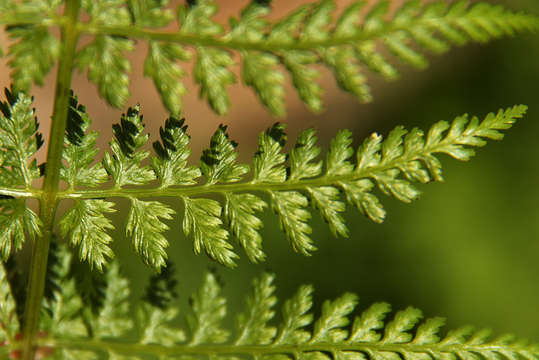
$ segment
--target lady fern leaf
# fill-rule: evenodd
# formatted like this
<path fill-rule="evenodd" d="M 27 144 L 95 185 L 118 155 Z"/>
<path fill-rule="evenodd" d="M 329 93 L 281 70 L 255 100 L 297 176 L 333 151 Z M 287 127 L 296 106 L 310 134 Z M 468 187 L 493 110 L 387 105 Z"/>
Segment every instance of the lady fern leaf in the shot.
<path fill-rule="evenodd" d="M 227 300 L 222 296 L 220 286 L 214 274 L 205 274 L 202 286 L 190 299 L 191 308 L 187 315 L 187 327 L 177 326 L 179 310 L 175 302 L 170 302 L 164 308 L 146 298 L 137 307 L 135 320 L 130 316 L 129 285 L 115 262 L 106 271 L 107 287 L 102 305 L 97 313 L 83 310 L 81 300 L 69 275 L 70 254 L 64 253 L 62 262 L 57 266 L 63 291 L 57 291 L 53 300 L 48 303 L 51 314 L 43 317 L 40 325 L 45 334 L 38 342 L 38 348 L 47 350 L 52 359 L 67 359 L 127 358 L 131 359 L 211 357 L 220 359 L 261 358 L 270 360 L 287 359 L 292 357 L 324 360 L 335 359 L 400 359 L 412 360 L 439 359 L 498 358 L 535 360 L 539 357 L 539 347 L 506 335 L 490 339 L 490 331 L 463 327 L 441 335 L 440 331 L 446 321 L 442 318 L 423 319 L 422 311 L 412 307 L 396 312 L 391 320 L 385 320 L 391 309 L 387 303 L 375 303 L 361 313 L 356 312 L 359 297 L 349 292 L 332 301 L 325 301 L 317 318 L 312 315 L 312 286 L 301 286 L 295 295 L 282 305 L 282 316 L 279 322 L 275 321 L 277 299 L 274 294 L 274 275 L 264 274 L 253 281 L 252 288 L 245 301 L 245 310 L 236 315 L 236 330 L 229 329 L 222 324 L 227 315 Z M 6 343 L 8 351 L 18 352 L 19 342 L 12 340 Z M 0 291 L 1 296 L 9 296 L 9 288 L 4 281 Z M 6 321 L 5 311 L 13 311 L 12 307 L 0 313 L 1 321 Z M 15 332 L 17 323 L 11 323 Z M 172 291 L 163 287 L 160 291 Z M 7 316 L 7 321 L 15 321 Z"/>
<path fill-rule="evenodd" d="M 474 155 L 474 147 L 484 146 L 487 139 L 500 140 L 507 129 L 527 112 L 525 106 L 517 106 L 489 114 L 482 120 L 467 115 L 459 116 L 451 123 L 443 121 L 437 123 L 425 134 L 419 129 L 407 130 L 399 126 L 385 137 L 373 133 L 356 151 L 352 147 L 352 134 L 346 130 L 340 131 L 332 141 L 324 163 L 321 159 L 315 131 L 311 129 L 302 132 L 288 156 L 281 151 L 287 139 L 283 124 L 277 124 L 259 135 L 259 148 L 253 159 L 252 176 L 248 165 L 237 162 L 236 143 L 229 138 L 226 126 L 220 126 L 212 137 L 209 148 L 202 153 L 200 168 L 189 164 L 189 137 L 183 120 L 169 118 L 161 132 L 161 141 L 153 144 L 156 154 L 151 159 L 151 167 L 140 164 L 151 155 L 143 147 L 148 141 L 139 107 L 131 108 L 113 128 L 115 138 L 101 164 L 92 165 L 95 154 L 95 133 L 88 131 L 90 120 L 83 107 L 73 98 L 70 112 L 72 121 L 79 121 L 79 128 L 73 123 L 68 129 L 64 150 L 65 164 L 61 174 L 68 187 L 58 193 L 59 199 L 71 199 L 75 204 L 59 219 L 61 233 L 74 246 L 79 246 L 80 258 L 99 270 L 114 255 L 110 247 L 112 223 L 106 216 L 115 211 L 113 198 L 125 198 L 131 202 L 126 224 L 126 235 L 147 264 L 159 268 L 166 264 L 168 241 L 164 234 L 170 227 L 165 223 L 179 212 L 156 198 L 179 198 L 184 204 L 182 228 L 185 234 L 192 239 L 195 253 L 203 252 L 220 263 L 232 267 L 238 257 L 230 240 L 234 236 L 253 262 L 265 260 L 260 232 L 263 225 L 259 215 L 267 207 L 273 210 L 294 251 L 307 255 L 317 249 L 310 236 L 311 206 L 318 211 L 336 236 L 348 236 L 348 231 L 342 216 L 348 202 L 374 222 L 382 222 L 387 215 L 375 190 L 409 203 L 421 194 L 414 184 L 442 180 L 441 164 L 436 155 L 442 153 L 459 160 L 467 160 Z M 3 166 L 3 171 L 19 171 L 19 184 L 4 180 L 0 194 L 13 197 L 3 199 L 2 216 L 8 230 L 0 238 L 4 257 L 21 246 L 25 232 L 31 235 L 39 232 L 39 220 L 25 204 L 25 199 L 40 196 L 38 190 L 26 186 L 19 166 Z M 11 118 L 2 120 L 7 124 L 24 119 L 34 122 L 28 113 L 14 111 Z M 35 128 L 30 126 L 25 144 L 32 144 Z M 22 97 L 18 100 L 27 106 L 29 102 Z M 223 201 L 215 199 L 209 195 L 220 195 Z M 112 179 L 112 187 L 102 185 Z M 26 166 L 26 161 L 15 165 Z"/>

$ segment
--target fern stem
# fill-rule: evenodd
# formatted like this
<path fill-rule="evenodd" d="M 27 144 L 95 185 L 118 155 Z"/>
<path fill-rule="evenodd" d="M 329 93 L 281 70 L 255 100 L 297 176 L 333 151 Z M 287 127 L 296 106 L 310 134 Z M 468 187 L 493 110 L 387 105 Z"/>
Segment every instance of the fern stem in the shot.
<path fill-rule="evenodd" d="M 19 198 L 35 198 L 40 199 L 42 196 L 42 191 L 38 189 L 31 188 L 27 189 L 15 188 L 3 188 L 1 189 L 0 190 L 0 196 L 5 196 Z"/>
<path fill-rule="evenodd" d="M 195 346 L 185 345 L 164 346 L 160 345 L 123 343 L 118 342 L 93 340 L 89 341 L 71 341 L 44 342 L 43 346 L 49 346 L 54 348 L 102 351 L 111 351 L 115 353 L 130 354 L 144 354 L 162 356 L 195 355 L 246 355 L 255 356 L 277 354 L 293 354 L 309 352 L 331 352 L 350 351 L 370 354 L 382 352 L 395 353 L 421 353 L 425 354 L 442 353 L 451 354 L 463 352 L 478 353 L 489 352 L 518 351 L 522 349 L 517 346 L 488 344 L 476 345 L 468 345 L 456 344 L 452 345 L 436 344 L 427 345 L 403 344 L 365 343 L 367 342 L 333 344 L 329 343 L 309 344 L 301 344 L 239 345 L 199 345 Z"/>
<path fill-rule="evenodd" d="M 435 29 L 441 24 L 457 27 L 462 23 L 464 17 L 452 17 L 446 15 L 438 17 L 421 18 L 410 24 L 394 24 L 389 22 L 384 26 L 374 31 L 361 31 L 349 36 L 330 37 L 322 40 L 296 41 L 260 41 L 256 42 L 240 39 L 231 39 L 207 36 L 202 36 L 177 32 L 166 32 L 147 29 L 131 26 L 106 26 L 87 23 L 78 23 L 78 30 L 84 33 L 119 36 L 149 40 L 170 42 L 185 45 L 195 46 L 214 47 L 237 50 L 248 50 L 275 53 L 273 52 L 296 50 L 309 50 L 349 45 L 356 45 L 361 42 L 376 40 L 395 32 L 404 31 L 409 31 L 412 27 L 425 26 Z M 464 16 L 467 21 L 477 24 L 483 23 L 486 18 L 490 21 L 496 20 L 491 16 L 486 17 L 474 15 L 475 16 Z M 536 16 L 523 14 L 512 14 L 516 18 L 521 18 L 534 23 L 536 30 L 539 26 L 539 20 Z M 507 21 L 507 15 L 500 15 L 500 22 Z"/>
<path fill-rule="evenodd" d="M 164 32 L 132 27 L 114 26 L 96 26 L 89 24 L 80 24 L 79 29 L 84 33 L 119 36 L 148 40 L 169 42 L 192 46 L 213 47 L 237 50 L 271 52 L 298 50 L 310 50 L 318 48 L 326 48 L 336 46 L 355 44 L 361 41 L 375 40 L 388 33 L 407 29 L 407 27 L 401 26 L 393 26 L 389 25 L 378 31 L 364 32 L 360 32 L 356 35 L 316 41 L 305 41 L 283 42 L 276 41 L 268 42 L 262 41 L 258 42 L 254 42 L 238 39 L 231 40 L 217 37 L 203 36 L 174 32 Z"/>
<path fill-rule="evenodd" d="M 42 189 L 43 193 L 40 204 L 40 215 L 43 225 L 43 235 L 34 242 L 32 253 L 27 298 L 25 306 L 23 330 L 23 360 L 32 360 L 34 356 L 35 336 L 38 330 L 40 311 L 45 284 L 46 270 L 50 243 L 53 233 L 54 219 L 58 201 L 57 196 L 60 179 L 59 175 L 64 135 L 66 127 L 73 67 L 79 34 L 76 27 L 80 6 L 80 0 L 68 0 L 66 4 L 66 15 L 68 20 L 62 30 L 62 53 L 60 57 L 56 82 L 55 99 L 53 111 L 44 182 Z"/>
<path fill-rule="evenodd" d="M 4 27 L 26 25 L 31 25 L 51 27 L 60 26 L 64 24 L 66 20 L 64 17 L 51 14 L 49 16 L 45 17 L 34 14 L 23 14 L 15 12 L 6 12 L 1 14 L 0 15 L 0 22 Z"/>
<path fill-rule="evenodd" d="M 421 159 L 434 153 L 440 153 L 447 144 L 442 143 L 437 146 L 425 147 L 419 152 L 398 157 L 392 161 L 375 166 L 370 167 L 367 169 L 353 172 L 347 175 L 331 176 L 324 176 L 308 179 L 303 179 L 296 181 L 288 181 L 280 183 L 260 183 L 252 182 L 225 184 L 201 185 L 180 187 L 134 188 L 118 188 L 91 190 L 70 190 L 60 191 L 57 195 L 58 199 L 87 199 L 122 198 L 179 197 L 232 192 L 275 191 L 284 191 L 303 190 L 309 187 L 313 187 L 334 186 L 343 183 L 368 178 L 376 179 L 377 175 L 381 174 L 390 169 L 399 168 L 412 161 Z M 458 144 L 458 139 L 453 143 Z"/>

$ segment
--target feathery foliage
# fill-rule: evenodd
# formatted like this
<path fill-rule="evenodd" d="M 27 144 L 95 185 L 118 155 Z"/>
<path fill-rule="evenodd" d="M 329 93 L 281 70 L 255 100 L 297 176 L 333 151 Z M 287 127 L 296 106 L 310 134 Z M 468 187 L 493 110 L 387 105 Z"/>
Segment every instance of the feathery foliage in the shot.
<path fill-rule="evenodd" d="M 487 115 L 483 120 L 465 115 L 435 124 L 427 133 L 398 126 L 385 138 L 375 133 L 354 150 L 350 131 L 340 130 L 323 158 L 313 128 L 302 132 L 288 155 L 282 151 L 287 139 L 284 125 L 278 123 L 260 135 L 252 166 L 238 162 L 237 146 L 223 124 L 216 130 L 198 165 L 193 165 L 181 99 L 186 90 L 180 79 L 187 74 L 180 62 L 193 61 L 193 79 L 199 86 L 201 95 L 218 114 L 226 114 L 231 104 L 227 89 L 239 79 L 253 91 L 274 116 L 285 116 L 285 79 L 289 77 L 300 99 L 314 112 L 323 109 L 322 88 L 317 82 L 322 67 L 332 72 L 339 86 L 365 103 L 372 98 L 366 75 L 369 70 L 391 80 L 399 75 L 389 56 L 422 70 L 428 65 L 428 53 L 443 53 L 454 45 L 488 41 L 506 35 L 539 29 L 539 17 L 484 3 L 407 0 L 393 13 L 387 0 L 371 5 L 355 0 L 341 11 L 334 0 L 317 0 L 273 21 L 269 0 L 252 0 L 226 27 L 214 21 L 218 8 L 215 0 L 188 0 L 173 11 L 166 0 L 0 0 L 0 21 L 11 41 L 7 53 L 13 86 L 0 106 L 0 261 L 7 260 L 6 269 L 0 264 L 0 357 L 14 359 L 126 359 L 207 357 L 234 360 L 241 358 L 335 360 L 515 359 L 539 360 L 539 348 L 507 336 L 489 340 L 487 332 L 464 328 L 439 336 L 443 320 L 435 317 L 420 324 L 421 312 L 413 307 L 396 313 L 391 322 L 383 322 L 390 305 L 377 303 L 352 320 L 358 298 L 351 293 L 324 303 L 319 317 L 312 316 L 312 286 L 301 286 L 296 295 L 284 303 L 280 324 L 273 324 L 275 302 L 273 276 L 265 273 L 255 281 L 244 311 L 237 316 L 235 332 L 224 325 L 228 309 L 215 275 L 207 274 L 199 291 L 190 298 L 191 309 L 180 327 L 173 270 L 166 256 L 168 222 L 179 213 L 184 234 L 192 239 L 195 253 L 203 252 L 216 261 L 232 268 L 238 256 L 230 239 L 234 237 L 252 262 L 264 261 L 260 213 L 271 208 L 293 249 L 308 256 L 315 248 L 309 223 L 313 210 L 318 211 L 335 236 L 349 236 L 342 214 L 349 203 L 374 222 L 382 222 L 386 215 L 379 198 L 382 193 L 407 203 L 420 196 L 415 184 L 443 180 L 439 153 L 466 161 L 489 140 L 497 140 L 527 111 L 523 104 Z M 129 109 L 113 127 L 114 137 L 103 159 L 97 159 L 97 133 L 91 130 L 91 118 L 70 90 L 75 67 L 97 86 L 100 95 L 112 106 L 121 107 L 129 100 L 130 53 L 140 42 L 148 48 L 142 72 L 152 80 L 170 114 L 151 153 L 139 105 Z M 133 313 L 130 287 L 113 257 L 110 214 L 115 213 L 117 199 L 129 200 L 124 232 L 145 263 L 159 270 Z M 34 84 L 40 85 L 56 64 L 58 70 L 46 164 L 38 165 L 35 156 L 43 143 L 29 91 Z M 12 254 L 21 249 L 26 238 L 34 239 L 28 281 L 20 281 Z M 55 236 L 56 228 L 69 246 L 78 248 L 77 259 Z M 173 209 L 167 198 L 178 199 L 184 208 Z M 39 216 L 34 213 L 30 200 L 39 200 Z M 61 201 L 71 206 L 57 213 Z"/>
<path fill-rule="evenodd" d="M 215 275 L 206 273 L 201 287 L 190 299 L 191 310 L 186 314 L 187 328 L 177 325 L 179 310 L 174 300 L 166 302 L 166 306 L 147 298 L 138 304 L 135 320 L 130 314 L 129 284 L 122 276 L 116 263 L 110 266 L 106 274 L 108 284 L 100 311 L 96 314 L 83 308 L 72 279 L 68 277 L 70 255 L 66 253 L 58 267 L 63 291 L 55 293 L 55 297 L 48 305 L 51 312 L 40 322 L 45 334 L 37 345 L 57 359 L 94 359 L 98 358 L 123 359 L 164 358 L 210 356 L 217 358 L 253 358 L 280 359 L 291 356 L 319 359 L 396 359 L 402 357 L 409 360 L 481 357 L 485 359 L 538 359 L 539 347 L 506 335 L 490 339 L 490 331 L 464 327 L 450 331 L 443 337 L 439 331 L 446 321 L 442 318 L 432 318 L 421 321 L 423 317 L 421 310 L 411 307 L 396 313 L 389 322 L 386 318 L 391 309 L 387 303 L 375 303 L 361 313 L 354 316 L 358 301 L 357 295 L 346 293 L 332 301 L 325 301 L 317 319 L 311 314 L 313 287 L 301 286 L 295 295 L 282 305 L 282 320 L 278 323 L 274 322 L 276 304 L 274 276 L 265 273 L 253 281 L 251 292 L 246 297 L 245 310 L 236 316 L 236 330 L 224 328 L 223 321 L 227 317 L 226 303 Z M 174 284 L 162 287 L 159 292 L 163 294 L 174 292 Z M 17 350 L 17 341 L 7 345 Z M 9 293 L 9 288 L 5 285 L 0 291 Z"/>
<path fill-rule="evenodd" d="M 302 132 L 288 155 L 281 151 L 287 139 L 283 124 L 278 123 L 259 135 L 259 147 L 253 159 L 253 172 L 249 179 L 250 166 L 237 162 L 236 143 L 229 138 L 226 126 L 220 126 L 212 137 L 208 148 L 203 152 L 199 168 L 189 164 L 189 137 L 183 120 L 169 118 L 160 132 L 161 141 L 153 143 L 156 155 L 151 158 L 151 167 L 140 163 L 151 155 L 144 148 L 148 140 L 139 107 L 131 108 L 121 118 L 121 123 L 113 125 L 114 139 L 101 164 L 94 164 L 96 133 L 87 131 L 91 121 L 83 106 L 73 96 L 70 108 L 70 121 L 64 146 L 64 165 L 61 174 L 68 187 L 58 193 L 59 199 L 70 199 L 75 202 L 59 221 L 61 234 L 74 246 L 79 246 L 80 259 L 100 270 L 113 254 L 110 245 L 112 239 L 108 233 L 114 226 L 107 216 L 115 211 L 113 198 L 127 198 L 131 203 L 125 230 L 135 249 L 147 264 L 160 269 L 166 263 L 168 242 L 164 234 L 169 228 L 165 221 L 174 218 L 176 211 L 162 201 L 147 199 L 169 197 L 181 199 L 184 205 L 183 232 L 193 240 L 195 253 L 205 252 L 209 257 L 227 266 L 234 266 L 237 255 L 229 238 L 234 237 L 253 262 L 265 260 L 259 229 L 263 226 L 258 214 L 269 206 L 277 216 L 281 226 L 294 251 L 308 255 L 317 248 L 310 237 L 311 205 L 329 225 L 333 235 L 347 237 L 348 231 L 341 214 L 349 203 L 374 222 L 382 222 L 386 216 L 377 191 L 405 202 L 413 201 L 421 194 L 414 184 L 442 180 L 441 164 L 436 155 L 442 153 L 464 162 L 474 155 L 474 147 L 483 147 L 488 139 L 499 140 L 503 138 L 502 130 L 506 130 L 527 111 L 525 106 L 517 106 L 489 114 L 482 120 L 467 115 L 459 116 L 453 122 L 439 121 L 425 134 L 417 128 L 409 131 L 397 126 L 384 140 L 381 135 L 371 134 L 356 151 L 352 147 L 352 134 L 346 130 L 339 131 L 331 143 L 325 162 L 320 159 L 321 150 L 316 144 L 316 133 L 312 128 Z M 25 230 L 31 234 L 39 231 L 37 217 L 24 204 L 25 198 L 33 196 L 8 183 L 2 194 L 17 194 L 15 198 L 1 200 L 7 204 L 2 208 L 4 216 L 17 216 L 18 222 L 6 217 L 10 230 L 3 235 L 2 251 L 7 258 L 12 248 L 20 248 Z M 6 123 L 24 120 L 34 122 L 31 113 L 14 111 L 10 119 L 4 118 Z M 11 164 L 22 186 L 26 162 Z M 208 198 L 212 194 L 221 195 L 224 201 Z M 39 176 L 34 160 L 31 173 Z M 20 101 L 27 107 L 30 101 L 22 96 Z M 36 143 L 26 139 L 26 143 L 33 150 Z M 9 213 L 11 202 L 19 207 Z M 35 130 L 31 126 L 27 136 L 33 136 Z M 111 179 L 112 187 L 102 185 Z"/>
<path fill-rule="evenodd" d="M 179 63 L 194 59 L 194 79 L 200 86 L 200 94 L 218 114 L 225 114 L 231 106 L 227 88 L 238 80 L 232 68 L 240 61 L 242 82 L 254 90 L 262 104 L 275 116 L 285 116 L 285 74 L 289 75 L 302 101 L 315 112 L 323 109 L 322 90 L 317 80 L 320 75 L 319 64 L 331 71 L 340 88 L 367 103 L 372 97 L 367 81 L 366 71 L 377 73 L 387 79 L 397 78 L 398 71 L 382 48 L 387 49 L 395 59 L 420 69 L 428 66 L 428 57 L 424 52 L 437 54 L 445 52 L 452 46 L 475 42 L 483 43 L 493 39 L 523 31 L 536 31 L 539 27 L 539 19 L 535 16 L 508 10 L 499 5 L 479 3 L 470 6 L 466 0 L 459 0 L 449 4 L 442 0 L 426 3 L 416 0 L 408 0 L 394 13 L 389 13 L 389 1 L 380 1 L 367 8 L 364 1 L 354 1 L 337 16 L 335 0 L 320 0 L 301 6 L 275 21 L 270 21 L 271 8 L 268 1 L 250 1 L 237 18 L 231 18 L 227 28 L 212 19 L 219 9 L 215 0 L 197 0 L 178 5 L 174 16 L 166 1 L 134 0 L 84 0 L 81 7 L 90 16 L 88 21 L 79 21 L 76 32 L 93 35 L 93 39 L 77 52 L 76 60 L 79 70 L 87 71 L 88 79 L 97 85 L 100 95 L 115 107 L 124 106 L 129 96 L 129 75 L 131 65 L 126 54 L 134 50 L 135 40 L 147 42 L 148 52 L 144 65 L 144 74 L 152 79 L 167 109 L 177 117 L 182 110 L 182 97 L 186 91 L 181 79 L 186 74 Z M 5 9 L 6 15 L 0 17 L 0 22 L 8 25 L 11 37 L 16 41 L 8 53 L 16 89 L 27 91 L 33 83 L 40 84 L 59 56 L 59 42 L 49 29 L 55 26 L 63 26 L 65 18 L 56 14 L 61 2 L 56 0 L 33 0 L 24 7 L 17 7 L 7 0 L 0 10 Z M 180 27 L 171 31 L 170 26 L 175 19 Z"/>

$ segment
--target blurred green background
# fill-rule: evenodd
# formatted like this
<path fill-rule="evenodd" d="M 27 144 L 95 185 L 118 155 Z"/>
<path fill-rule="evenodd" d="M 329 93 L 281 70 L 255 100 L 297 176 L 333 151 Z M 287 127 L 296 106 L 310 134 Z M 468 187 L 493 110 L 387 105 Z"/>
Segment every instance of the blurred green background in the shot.
<path fill-rule="evenodd" d="M 450 326 L 472 324 L 539 340 L 539 77 L 539 38 L 535 35 L 520 35 L 515 38 L 495 41 L 486 45 L 472 45 L 453 50 L 447 55 L 433 58 L 429 70 L 420 72 L 398 65 L 403 74 L 397 82 L 388 83 L 371 76 L 375 101 L 367 105 L 358 104 L 352 97 L 336 90 L 331 77 L 324 73 L 323 80 L 327 84 L 326 111 L 317 115 L 310 113 L 295 99 L 290 101 L 288 118 L 278 120 L 290 123 L 290 139 L 294 140 L 300 129 L 313 126 L 318 129 L 321 143 L 326 145 L 339 128 L 346 127 L 353 131 L 358 145 L 365 136 L 374 131 L 385 134 L 396 125 L 417 126 L 426 129 L 437 120 L 450 120 L 463 113 L 475 114 L 481 117 L 500 108 L 522 103 L 530 106 L 528 117 L 517 123 L 501 143 L 488 143 L 469 164 L 443 157 L 445 182 L 420 186 L 423 193 L 420 200 L 410 205 L 380 196 L 389 216 L 384 224 L 375 224 L 351 209 L 346 216 L 351 235 L 349 239 L 335 239 L 316 213 L 311 221 L 314 241 L 319 250 L 308 258 L 293 252 L 279 228 L 277 219 L 269 210 L 264 214 L 265 226 L 262 232 L 268 261 L 261 264 L 250 264 L 240 249 L 241 261 L 236 269 L 230 270 L 211 262 L 204 256 L 193 255 L 191 242 L 180 232 L 181 223 L 179 219 L 171 223 L 169 256 L 178 269 L 179 291 L 184 306 L 187 297 L 200 283 L 204 271 L 213 267 L 222 279 L 232 311 L 243 305 L 244 294 L 254 276 L 268 270 L 277 274 L 278 297 L 283 300 L 291 295 L 300 284 L 311 283 L 316 287 L 316 312 L 323 301 L 351 290 L 360 296 L 360 310 L 377 301 L 388 301 L 396 310 L 411 305 L 421 308 L 427 316 L 446 316 Z M 219 123 L 228 124 L 233 138 L 239 142 L 243 160 L 248 162 L 255 150 L 256 134 L 274 122 L 256 100 L 238 85 L 231 96 L 233 106 L 229 117 L 219 118 L 211 114 L 206 104 L 196 99 L 196 87 L 190 86 L 191 93 L 186 101 L 185 115 L 193 137 L 194 163 Z M 116 225 L 114 249 L 137 292 L 141 292 L 151 272 L 134 253 L 123 233 L 126 212 L 119 211 L 114 217 Z M 106 105 L 96 100 L 95 90 L 82 76 L 78 90 L 82 102 L 86 102 L 97 127 L 103 127 L 102 148 L 110 137 L 110 123 L 117 122 L 120 111 L 102 110 Z M 165 114 L 155 94 L 143 95 L 142 90 L 153 89 L 143 78 L 133 81 L 132 103 L 140 101 L 154 139 Z M 499 3 L 539 14 L 539 0 L 506 0 Z M 46 89 L 36 89 L 36 101 L 46 94 Z M 286 6 L 286 0 L 274 0 L 273 7 Z M 47 109 L 41 109 L 42 119 L 47 118 Z M 125 204 L 119 202 L 118 209 L 125 209 Z M 180 202 L 171 202 L 177 209 Z"/>

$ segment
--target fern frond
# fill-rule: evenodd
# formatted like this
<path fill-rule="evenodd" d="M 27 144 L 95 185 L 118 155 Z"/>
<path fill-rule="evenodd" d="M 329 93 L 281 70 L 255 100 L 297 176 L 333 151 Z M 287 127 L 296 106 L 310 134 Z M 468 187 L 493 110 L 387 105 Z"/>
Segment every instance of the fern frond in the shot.
<path fill-rule="evenodd" d="M 480 43 L 522 31 L 536 31 L 539 27 L 539 21 L 536 16 L 510 11 L 499 5 L 484 3 L 469 5 L 467 1 L 460 0 L 449 5 L 444 0 L 425 4 L 418 0 L 409 0 L 389 18 L 389 1 L 382 1 L 366 9 L 367 15 L 363 16 L 364 2 L 353 2 L 338 17 L 334 16 L 336 6 L 334 0 L 322 0 L 302 6 L 273 23 L 266 18 L 272 11 L 266 2 L 252 1 L 241 12 L 238 18 L 232 18 L 228 30 L 211 18 L 217 13 L 217 3 L 212 0 L 197 0 L 178 7 L 179 28 L 174 32 L 154 29 L 170 24 L 170 17 L 163 5 L 156 2 L 127 0 L 127 6 L 134 21 L 130 24 L 125 23 L 125 15 L 98 20 L 83 26 L 83 30 L 96 35 L 96 41 L 129 41 L 118 37 L 135 38 L 148 41 L 150 50 L 146 59 L 145 74 L 152 78 L 168 110 L 174 114 L 179 114 L 184 88 L 180 81 L 183 72 L 177 63 L 196 55 L 194 74 L 195 81 L 200 85 L 200 94 L 218 114 L 225 114 L 230 106 L 227 88 L 237 80 L 231 69 L 236 63 L 233 51 L 240 55 L 242 81 L 252 88 L 262 102 L 275 116 L 283 116 L 285 112 L 284 72 L 288 73 L 300 97 L 311 110 L 318 111 L 323 108 L 322 89 L 316 82 L 320 74 L 317 65 L 322 65 L 332 71 L 339 86 L 363 102 L 369 102 L 372 97 L 365 73 L 367 69 L 384 77 L 392 80 L 398 76 L 398 71 L 380 46 L 385 47 L 396 59 L 421 69 L 429 64 L 424 52 L 443 53 L 453 45 L 462 45 L 471 41 Z M 91 79 L 99 85 L 102 94 L 112 105 L 119 106 L 128 93 L 127 82 L 122 80 L 125 72 L 129 67 L 120 53 L 131 50 L 127 44 L 121 47 L 117 46 L 118 64 L 97 63 L 89 72 L 107 74 L 109 79 L 117 79 L 105 86 L 104 77 L 90 75 Z M 98 53 L 103 54 L 102 50 L 92 52 L 99 59 Z M 89 61 L 81 63 L 82 67 L 89 65 Z M 147 14 L 142 16 L 142 9 L 147 9 Z M 157 66 L 164 71 L 160 73 L 155 70 Z"/>
<path fill-rule="evenodd" d="M 481 122 L 477 117 L 459 116 L 451 123 L 443 121 L 437 123 L 425 134 L 419 129 L 406 130 L 400 126 L 390 132 L 386 139 L 376 133 L 368 137 L 356 151 L 352 147 L 352 134 L 346 130 L 340 131 L 332 141 L 324 163 L 321 159 L 315 131 L 311 129 L 302 132 L 288 156 L 282 150 L 287 138 L 282 124 L 276 124 L 259 135 L 259 150 L 255 153 L 250 180 L 248 174 L 250 167 L 237 161 L 236 143 L 228 137 L 226 126 L 220 126 L 212 137 L 209 148 L 203 151 L 199 168 L 188 164 L 189 140 L 183 120 L 169 118 L 161 132 L 161 141 L 153 144 L 157 154 L 151 160 L 152 168 L 140 164 L 150 155 L 141 149 L 147 140 L 139 109 L 130 109 L 119 125 L 114 125 L 115 138 L 111 143 L 111 153 L 107 153 L 103 161 L 104 166 L 115 185 L 111 188 L 81 189 L 70 187 L 58 193 L 59 198 L 75 200 L 75 205 L 61 220 L 62 233 L 75 245 L 80 245 L 81 257 L 100 269 L 112 254 L 109 247 L 110 238 L 106 233 L 112 226 L 105 216 L 113 211 L 111 198 L 127 198 L 131 203 L 126 229 L 127 236 L 133 239 L 134 247 L 148 264 L 159 268 L 165 264 L 168 243 L 163 233 L 169 228 L 165 222 L 173 217 L 176 211 L 160 201 L 146 199 L 169 197 L 178 198 L 184 203 L 183 232 L 193 240 L 195 253 L 205 252 L 210 258 L 228 266 L 234 266 L 237 255 L 229 238 L 234 236 L 253 262 L 265 260 L 262 244 L 260 214 L 267 206 L 277 214 L 281 227 L 294 250 L 306 255 L 317 249 L 310 236 L 311 207 L 318 211 L 335 235 L 348 236 L 348 231 L 342 216 L 348 202 L 374 222 L 382 222 L 386 215 L 376 190 L 405 202 L 413 201 L 421 194 L 414 184 L 443 180 L 438 154 L 443 153 L 464 162 L 474 155 L 474 148 L 484 146 L 487 139 L 500 140 L 503 136 L 501 131 L 509 128 L 526 113 L 526 106 L 519 105 L 487 115 Z M 93 134 L 80 131 L 78 143 L 66 142 L 66 147 L 81 147 L 66 153 L 85 152 L 84 164 L 89 164 L 93 158 Z M 78 168 L 68 163 L 80 159 L 66 157 L 67 169 Z M 212 194 L 221 195 L 224 201 L 213 198 Z M 87 115 L 77 113 L 85 120 Z M 63 178 L 68 182 L 72 176 Z M 203 174 L 204 180 L 197 180 Z"/>
<path fill-rule="evenodd" d="M 232 69 L 238 61 L 234 53 L 239 54 L 242 82 L 254 90 L 261 102 L 275 116 L 285 116 L 285 73 L 289 74 L 299 96 L 312 111 L 323 109 L 322 90 L 317 83 L 320 65 L 330 70 L 341 88 L 365 103 L 373 99 L 366 75 L 368 70 L 388 79 L 398 78 L 398 70 L 382 48 L 387 49 L 396 59 L 419 69 L 427 67 L 428 57 L 425 52 L 439 54 L 447 51 L 453 45 L 461 46 L 469 42 L 483 43 L 507 35 L 539 29 L 539 20 L 536 16 L 509 10 L 499 5 L 481 2 L 471 5 L 465 0 L 458 0 L 450 4 L 441 0 L 425 3 L 418 0 L 408 0 L 394 13 L 389 13 L 389 1 L 380 1 L 371 7 L 360 1 L 352 2 L 339 16 L 335 16 L 336 5 L 334 0 L 321 0 L 302 6 L 272 23 L 268 18 L 272 10 L 266 1 L 251 1 L 241 12 L 238 18 L 230 18 L 230 26 L 226 28 L 212 19 L 218 10 L 215 0 L 189 1 L 176 10 L 179 27 L 172 31 L 168 28 L 174 18 L 167 1 L 145 0 L 83 0 L 82 5 L 90 20 L 78 20 L 77 31 L 94 37 L 77 54 L 77 64 L 81 71 L 88 70 L 88 78 L 98 86 L 99 92 L 112 106 L 122 107 L 129 97 L 129 80 L 127 74 L 132 67 L 125 54 L 133 50 L 135 39 L 147 42 L 149 49 L 144 68 L 144 75 L 151 77 L 167 109 L 176 116 L 180 115 L 185 88 L 181 81 L 185 70 L 178 64 L 195 56 L 194 79 L 200 86 L 200 94 L 218 114 L 225 114 L 230 106 L 228 87 L 237 81 Z M 10 48 L 12 76 L 18 90 L 28 90 L 32 83 L 40 84 L 58 57 L 60 44 L 49 28 L 65 26 L 65 18 L 56 11 L 61 2 L 54 0 L 36 0 L 14 5 L 10 1 L 0 6 L 0 23 L 5 24 L 15 40 L 21 39 Z"/>
<path fill-rule="evenodd" d="M 97 315 L 79 311 L 79 316 L 70 320 L 84 319 L 88 331 L 61 334 L 51 333 L 38 344 L 54 349 L 55 358 L 69 351 L 78 351 L 87 356 L 81 358 L 126 357 L 131 359 L 154 358 L 187 358 L 209 356 L 220 359 L 241 358 L 283 359 L 291 357 L 321 359 L 397 359 L 402 357 L 408 360 L 485 358 L 534 359 L 539 358 L 539 348 L 506 334 L 490 340 L 488 331 L 464 327 L 448 332 L 444 337 L 439 332 L 445 321 L 439 317 L 422 321 L 422 311 L 411 307 L 396 313 L 391 321 L 384 320 L 391 307 L 384 303 L 376 303 L 362 313 L 354 317 L 358 300 L 356 295 L 347 293 L 332 301 L 324 301 L 319 317 L 315 318 L 312 313 L 312 286 L 302 286 L 295 295 L 284 303 L 280 324 L 274 321 L 276 299 L 274 293 L 273 275 L 264 274 L 253 282 L 253 289 L 247 297 L 245 311 L 236 316 L 238 329 L 234 332 L 222 326 L 222 322 L 226 315 L 226 300 L 221 294 L 219 283 L 214 275 L 206 274 L 202 286 L 191 298 L 191 310 L 187 315 L 187 329 L 177 325 L 178 306 L 172 304 L 164 309 L 145 301 L 139 305 L 135 325 L 129 314 L 128 288 L 126 280 L 121 277 L 117 266 L 113 265 L 108 273 L 109 283 L 107 294 L 111 307 L 109 312 L 104 309 Z M 59 318 L 56 312 L 66 311 L 54 306 L 51 318 Z M 104 321 L 107 325 L 106 331 L 101 327 Z M 136 330 L 127 337 L 126 332 Z M 120 285 L 117 289 L 109 284 Z"/>

